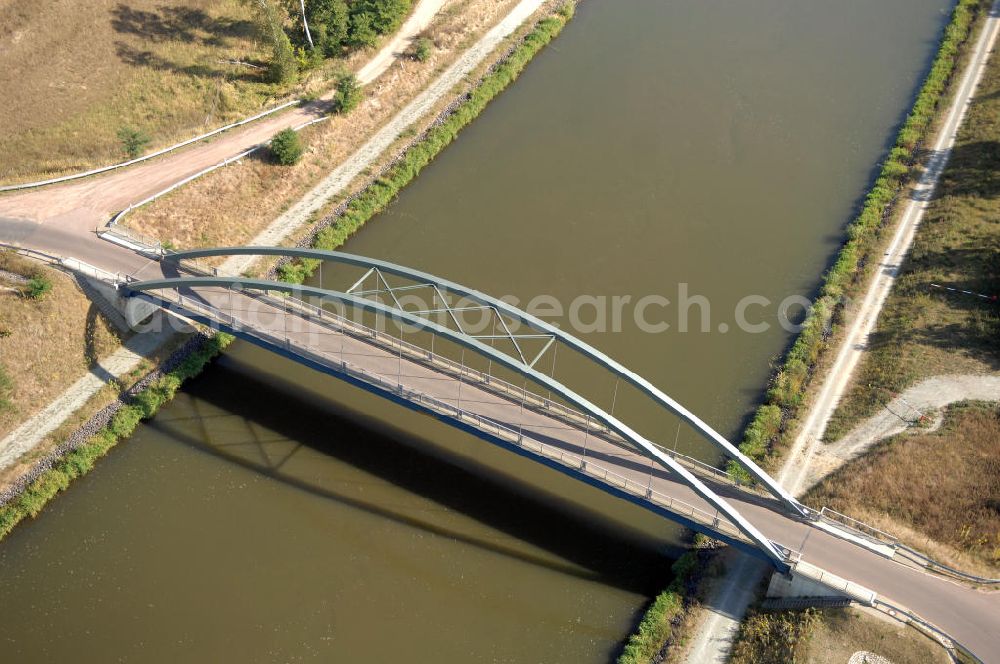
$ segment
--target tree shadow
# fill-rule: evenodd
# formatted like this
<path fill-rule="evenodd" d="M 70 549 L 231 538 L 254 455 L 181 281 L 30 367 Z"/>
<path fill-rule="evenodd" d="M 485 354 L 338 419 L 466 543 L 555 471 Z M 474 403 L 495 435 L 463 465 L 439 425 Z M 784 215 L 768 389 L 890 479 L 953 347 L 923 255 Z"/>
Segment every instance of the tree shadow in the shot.
<path fill-rule="evenodd" d="M 257 28 L 253 22 L 240 19 L 214 18 L 198 8 L 158 6 L 155 11 L 136 10 L 120 2 L 111 12 L 113 29 L 120 35 L 138 38 L 144 44 L 161 44 L 174 43 L 193 44 L 219 49 L 227 47 L 236 39 L 250 39 L 256 36 Z M 160 55 L 153 50 L 135 46 L 122 40 L 117 40 L 115 44 L 116 54 L 123 62 L 132 66 L 143 67 L 201 77 L 222 78 L 253 81 L 260 80 L 265 63 L 255 59 L 246 62 L 259 68 L 249 68 L 222 62 L 183 64 Z"/>
<path fill-rule="evenodd" d="M 202 10 L 188 7 L 158 6 L 154 12 L 134 9 L 120 2 L 111 12 L 113 29 L 119 34 L 136 36 L 147 42 L 159 43 L 170 42 L 198 43 L 210 46 L 224 46 L 230 38 L 252 38 L 256 35 L 257 29 L 254 23 L 247 20 L 212 17 Z"/>
<path fill-rule="evenodd" d="M 222 62 L 216 64 L 198 63 L 185 65 L 158 55 L 149 50 L 142 50 L 120 41 L 115 41 L 116 54 L 122 62 L 131 66 L 149 68 L 197 77 L 245 81 L 253 82 L 262 80 L 261 70 L 244 68 L 234 69 L 239 65 L 232 65 Z M 249 63 L 264 66 L 261 61 L 254 60 Z"/>

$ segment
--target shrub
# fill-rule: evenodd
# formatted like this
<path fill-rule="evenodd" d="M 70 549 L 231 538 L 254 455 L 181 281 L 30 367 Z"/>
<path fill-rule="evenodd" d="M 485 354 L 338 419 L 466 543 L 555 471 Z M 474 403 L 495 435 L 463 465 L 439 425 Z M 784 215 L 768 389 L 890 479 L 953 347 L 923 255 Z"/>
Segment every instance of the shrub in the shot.
<path fill-rule="evenodd" d="M 285 165 L 291 165 L 297 163 L 303 154 L 304 150 L 299 134 L 290 127 L 279 132 L 272 138 L 269 149 L 273 158 L 278 164 Z"/>
<path fill-rule="evenodd" d="M 668 588 L 658 595 L 644 615 L 635 633 L 631 635 L 625 647 L 617 660 L 617 664 L 647 664 L 658 653 L 671 634 L 672 621 L 681 613 L 684 607 L 683 596 L 686 584 L 698 565 L 698 553 L 690 550 L 681 557 L 670 567 L 675 576 Z"/>
<path fill-rule="evenodd" d="M 44 275 L 39 274 L 31 278 L 28 283 L 23 289 L 23 295 L 29 299 L 40 300 L 44 298 L 52 289 L 52 284 L 50 279 Z"/>
<path fill-rule="evenodd" d="M 130 127 L 123 127 L 118 130 L 117 135 L 121 144 L 123 151 L 129 159 L 134 159 L 140 156 L 151 139 L 148 135 L 141 131 Z"/>
<path fill-rule="evenodd" d="M 416 40 L 413 46 L 413 58 L 420 62 L 426 62 L 430 57 L 433 50 L 433 41 L 426 37 L 421 37 Z"/>
<path fill-rule="evenodd" d="M 333 109 L 335 113 L 342 114 L 347 114 L 359 105 L 363 95 L 360 83 L 353 74 L 346 74 L 340 78 L 336 86 L 336 90 L 333 101 L 334 104 Z"/>
<path fill-rule="evenodd" d="M 272 58 L 268 66 L 268 80 L 272 83 L 279 85 L 286 85 L 294 82 L 298 75 L 298 63 L 294 50 L 288 37 L 283 31 L 277 30 L 274 34 L 272 46 Z"/>

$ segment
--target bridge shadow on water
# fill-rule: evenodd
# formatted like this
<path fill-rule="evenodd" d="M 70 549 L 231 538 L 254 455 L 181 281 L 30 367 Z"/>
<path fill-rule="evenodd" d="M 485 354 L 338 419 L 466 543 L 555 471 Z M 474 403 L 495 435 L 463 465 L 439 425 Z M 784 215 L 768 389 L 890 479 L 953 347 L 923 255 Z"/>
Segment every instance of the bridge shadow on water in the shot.
<path fill-rule="evenodd" d="M 268 462 L 266 453 L 251 457 L 238 453 L 256 440 L 218 445 L 171 426 L 171 418 L 160 415 L 147 423 L 149 427 L 182 444 L 253 471 L 294 488 L 420 530 L 572 576 L 648 596 L 658 593 L 669 582 L 671 557 L 679 554 L 681 549 L 670 546 L 666 523 L 662 539 L 613 519 L 571 499 L 565 499 L 502 470 L 458 454 L 432 441 L 314 395 L 286 380 L 262 376 L 240 361 L 227 356 L 184 388 L 191 397 L 299 444 L 277 462 Z M 321 453 L 552 554 L 566 562 L 535 555 L 512 546 L 454 530 L 432 519 L 420 518 L 294 474 L 286 463 L 302 446 Z M 555 473 L 518 456 L 516 464 L 530 464 L 543 473 Z M 572 483 L 560 475 L 555 479 Z"/>

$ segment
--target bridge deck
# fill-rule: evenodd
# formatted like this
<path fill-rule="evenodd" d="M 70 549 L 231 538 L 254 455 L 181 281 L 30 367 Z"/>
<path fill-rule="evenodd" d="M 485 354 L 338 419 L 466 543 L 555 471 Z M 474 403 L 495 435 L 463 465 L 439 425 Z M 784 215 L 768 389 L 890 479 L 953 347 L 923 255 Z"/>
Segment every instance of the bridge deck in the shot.
<path fill-rule="evenodd" d="M 482 375 L 420 349 L 286 298 L 200 288 L 138 294 L 195 319 L 232 329 L 241 336 L 312 367 L 360 383 L 395 400 L 447 418 L 461 426 L 635 502 L 748 549 L 750 545 L 740 533 L 695 492 L 669 472 L 651 466 L 650 459 L 626 448 L 612 436 L 586 427 L 583 417 L 556 404 L 545 405 L 538 397 L 524 403 L 521 389 L 496 380 L 487 382 Z M 982 653 L 1000 653 L 1000 634 L 993 628 L 1000 605 L 997 595 L 976 591 L 908 567 L 787 514 L 773 502 L 705 472 L 700 477 L 769 538 L 801 553 L 804 561 L 869 588 L 949 630 L 953 636 Z"/>

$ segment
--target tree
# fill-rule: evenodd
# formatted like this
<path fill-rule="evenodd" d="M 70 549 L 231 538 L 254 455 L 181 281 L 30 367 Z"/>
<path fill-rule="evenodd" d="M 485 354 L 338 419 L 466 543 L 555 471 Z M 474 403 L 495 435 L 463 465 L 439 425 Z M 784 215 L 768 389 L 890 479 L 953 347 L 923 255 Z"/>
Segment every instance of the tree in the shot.
<path fill-rule="evenodd" d="M 356 15 L 368 15 L 372 17 L 372 26 L 378 34 L 385 34 L 396 30 L 409 10 L 412 0 L 360 0 L 351 7 Z"/>
<path fill-rule="evenodd" d="M 277 133 L 272 139 L 270 145 L 270 152 L 276 162 L 282 165 L 291 165 L 296 163 L 302 156 L 304 149 L 299 134 L 295 130 L 288 128 Z"/>
<path fill-rule="evenodd" d="M 343 46 L 347 43 L 350 29 L 350 14 L 348 6 L 345 0 L 309 0 L 307 4 L 307 13 L 311 24 L 317 35 L 316 42 L 327 57 L 335 56 L 340 54 Z"/>
<path fill-rule="evenodd" d="M 250 0 L 256 9 L 258 17 L 258 27 L 262 37 L 271 43 L 272 49 L 272 59 L 268 66 L 268 78 L 270 82 L 283 85 L 294 81 L 298 74 L 298 66 L 290 40 L 282 27 L 282 20 L 276 8 L 267 0 Z"/>
<path fill-rule="evenodd" d="M 305 0 L 299 0 L 303 26 L 304 32 L 310 47 L 310 49 L 314 48 L 314 43 L 310 31 L 307 19 L 306 13 Z"/>
<path fill-rule="evenodd" d="M 361 86 L 356 77 L 352 74 L 346 74 L 338 80 L 334 97 L 334 112 L 341 114 L 346 114 L 358 106 L 362 99 L 363 95 Z"/>
<path fill-rule="evenodd" d="M 123 151 L 129 159 L 134 159 L 140 156 L 151 139 L 148 135 L 141 131 L 130 127 L 123 127 L 118 130 L 117 135 L 121 143 Z"/>
<path fill-rule="evenodd" d="M 284 32 L 279 30 L 274 37 L 272 58 L 268 66 L 268 79 L 273 83 L 283 85 L 294 82 L 298 74 L 298 63 L 292 46 L 288 37 Z"/>
<path fill-rule="evenodd" d="M 350 28 L 348 42 L 351 46 L 358 47 L 370 47 L 375 45 L 378 40 L 378 32 L 375 27 L 375 18 L 374 14 L 367 12 L 354 13 L 350 17 Z"/>

